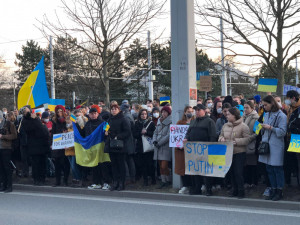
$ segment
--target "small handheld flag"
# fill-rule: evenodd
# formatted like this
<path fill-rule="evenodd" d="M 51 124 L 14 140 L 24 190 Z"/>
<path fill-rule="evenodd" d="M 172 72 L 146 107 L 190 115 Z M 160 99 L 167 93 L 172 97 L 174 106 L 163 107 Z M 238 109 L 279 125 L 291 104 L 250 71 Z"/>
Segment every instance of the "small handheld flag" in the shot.
<path fill-rule="evenodd" d="M 107 121 L 103 128 L 103 129 L 106 133 L 110 128 L 109 123 L 108 125 Z"/>
<path fill-rule="evenodd" d="M 258 136 L 259 134 L 259 133 L 262 128 L 261 122 L 260 124 L 257 120 L 254 125 L 253 130 Z"/>

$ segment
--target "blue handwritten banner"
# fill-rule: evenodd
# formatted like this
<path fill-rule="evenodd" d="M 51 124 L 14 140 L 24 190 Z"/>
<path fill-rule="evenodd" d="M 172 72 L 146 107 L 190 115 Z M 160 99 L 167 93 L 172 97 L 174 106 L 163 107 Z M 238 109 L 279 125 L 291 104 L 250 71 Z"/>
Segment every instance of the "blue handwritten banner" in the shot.
<path fill-rule="evenodd" d="M 184 144 L 185 158 L 185 174 L 190 175 L 198 175 L 216 177 L 224 177 L 229 170 L 232 162 L 233 150 L 233 142 L 188 142 Z"/>

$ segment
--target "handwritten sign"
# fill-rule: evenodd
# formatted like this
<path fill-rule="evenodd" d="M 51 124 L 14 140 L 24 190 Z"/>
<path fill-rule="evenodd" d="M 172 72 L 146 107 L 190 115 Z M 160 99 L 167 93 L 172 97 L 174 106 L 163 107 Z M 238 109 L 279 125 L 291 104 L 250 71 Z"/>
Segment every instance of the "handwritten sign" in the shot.
<path fill-rule="evenodd" d="M 293 152 L 300 153 L 300 135 L 298 134 L 291 134 L 291 139 L 288 150 L 289 152 Z"/>
<path fill-rule="evenodd" d="M 75 146 L 74 145 L 74 132 L 72 131 L 67 133 L 55 134 L 53 135 L 52 150 L 62 149 Z"/>
<path fill-rule="evenodd" d="M 212 90 L 212 80 L 211 76 L 201 76 L 200 79 L 199 91 L 203 91 L 208 92 Z"/>
<path fill-rule="evenodd" d="M 185 158 L 185 174 L 190 175 L 199 175 L 213 177 L 224 177 L 229 170 L 231 166 L 232 162 L 233 150 L 233 142 L 188 142 L 184 144 Z"/>
<path fill-rule="evenodd" d="M 173 147 L 182 148 L 183 146 L 183 140 L 186 134 L 189 127 L 189 125 L 175 125 L 171 124 L 170 127 L 170 134 L 169 143 L 169 147 Z"/>

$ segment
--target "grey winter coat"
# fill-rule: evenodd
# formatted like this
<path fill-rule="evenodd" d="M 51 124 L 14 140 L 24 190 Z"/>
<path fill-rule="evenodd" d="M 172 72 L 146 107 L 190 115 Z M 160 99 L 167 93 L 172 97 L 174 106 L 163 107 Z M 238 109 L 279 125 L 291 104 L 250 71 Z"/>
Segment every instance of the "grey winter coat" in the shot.
<path fill-rule="evenodd" d="M 260 155 L 259 158 L 259 162 L 266 163 L 264 164 L 275 166 L 283 166 L 284 154 L 284 138 L 286 134 L 287 126 L 287 118 L 285 114 L 280 110 L 276 112 L 267 112 L 264 117 L 264 121 L 263 124 L 267 124 L 273 126 L 272 130 L 262 130 L 263 134 L 262 138 L 262 142 L 267 142 L 269 143 L 270 149 L 270 154 L 266 155 Z M 269 142 L 268 140 L 270 134 L 270 137 Z M 277 120 L 276 118 L 277 115 Z"/>
<path fill-rule="evenodd" d="M 171 125 L 172 121 L 171 115 L 169 115 L 166 119 L 161 122 L 161 119 L 158 120 L 157 126 L 154 132 L 153 138 L 153 142 L 156 141 L 158 142 L 159 148 L 154 147 L 154 160 L 164 160 L 171 161 L 172 155 L 172 148 L 169 147 L 170 123 Z"/>
<path fill-rule="evenodd" d="M 246 154 L 247 152 L 246 161 L 246 165 L 257 165 L 258 156 L 255 154 L 256 138 L 257 135 L 256 134 L 253 130 L 254 125 L 257 120 L 258 120 L 259 116 L 255 109 L 250 114 L 246 115 L 244 112 L 243 119 L 244 123 L 249 127 L 250 133 L 249 143 L 247 146 Z"/>

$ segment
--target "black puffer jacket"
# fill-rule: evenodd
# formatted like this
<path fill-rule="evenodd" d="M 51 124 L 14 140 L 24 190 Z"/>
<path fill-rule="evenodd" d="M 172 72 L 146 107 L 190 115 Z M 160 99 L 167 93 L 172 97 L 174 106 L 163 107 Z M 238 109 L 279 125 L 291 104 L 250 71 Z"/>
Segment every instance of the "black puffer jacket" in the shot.
<path fill-rule="evenodd" d="M 52 131 L 52 141 L 53 139 L 53 135 L 55 134 L 59 134 L 67 131 L 66 124 L 66 122 L 60 122 L 57 120 L 55 121 L 51 121 L 53 122 Z M 55 150 L 52 150 L 52 156 L 53 158 L 57 158 L 64 157 L 65 153 L 65 149 L 59 149 Z"/>
<path fill-rule="evenodd" d="M 156 127 L 155 126 L 154 122 L 150 121 L 149 120 L 144 123 L 141 121 L 139 120 L 135 122 L 134 132 L 133 135 L 136 140 L 136 152 L 139 153 L 143 153 L 143 149 L 142 136 L 141 132 L 144 127 L 145 129 L 148 125 L 147 131 L 145 135 L 151 137 L 153 137 L 153 133 L 154 133 Z M 149 124 L 150 123 L 152 124 Z"/>
<path fill-rule="evenodd" d="M 40 155 L 49 153 L 50 149 L 50 145 L 49 134 L 47 127 L 43 125 L 39 118 L 34 118 L 36 119 L 25 117 L 24 118 L 21 125 L 26 133 L 28 150 L 29 155 Z"/>
<path fill-rule="evenodd" d="M 89 120 L 85 125 L 83 129 L 83 133 L 84 137 L 89 136 L 98 126 L 104 122 L 101 117 L 100 115 L 97 119 L 93 120 Z"/>
<path fill-rule="evenodd" d="M 128 120 L 128 119 L 125 118 L 122 112 L 119 112 L 117 115 L 113 116 L 111 116 L 108 122 L 110 126 L 109 133 L 109 137 L 106 138 L 105 151 L 107 153 L 113 152 L 110 150 L 109 144 L 110 146 L 110 139 L 117 137 L 118 140 L 123 140 L 124 142 L 124 148 L 118 152 L 127 153 L 129 148 L 130 148 L 128 141 L 128 138 L 132 135 L 131 132 L 131 126 Z"/>

